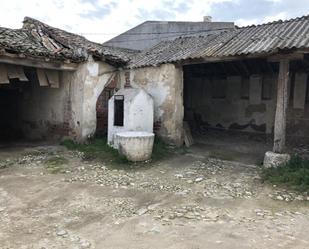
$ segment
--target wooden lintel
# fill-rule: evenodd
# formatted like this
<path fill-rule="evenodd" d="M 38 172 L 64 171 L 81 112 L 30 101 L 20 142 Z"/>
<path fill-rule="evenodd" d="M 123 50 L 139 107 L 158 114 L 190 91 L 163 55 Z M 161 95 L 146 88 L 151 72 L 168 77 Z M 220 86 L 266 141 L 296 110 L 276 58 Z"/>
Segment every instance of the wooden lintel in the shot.
<path fill-rule="evenodd" d="M 227 57 L 223 58 L 219 57 L 206 57 L 208 58 L 193 59 L 185 60 L 180 63 L 183 65 L 190 65 L 199 64 L 208 63 L 221 62 L 225 62 L 239 60 L 243 59 L 240 57 Z"/>
<path fill-rule="evenodd" d="M 270 62 L 279 62 L 279 61 L 284 59 L 295 60 L 300 60 L 304 59 L 304 54 L 309 53 L 309 50 L 298 50 L 292 53 L 285 53 L 279 54 L 278 52 L 269 54 L 264 53 L 254 54 L 245 55 L 233 56 L 211 57 L 207 57 L 195 59 L 189 59 L 181 61 L 180 64 L 184 66 L 186 65 L 190 65 L 206 63 L 224 62 L 235 61 L 251 59 L 265 59 Z"/>
<path fill-rule="evenodd" d="M 309 49 L 300 49 L 295 52 L 295 53 L 308 54 L 309 53 Z"/>
<path fill-rule="evenodd" d="M 287 60 L 291 61 L 296 60 L 303 60 L 304 58 L 304 54 L 302 53 L 293 53 L 291 54 L 281 54 L 273 55 L 267 58 L 268 61 L 271 62 L 280 62 L 282 60 Z"/>
<path fill-rule="evenodd" d="M 15 55 L 11 55 L 5 54 L 6 55 L 1 54 L 0 57 L 0 63 L 12 64 L 17 65 L 32 67 L 39 68 L 51 69 L 55 70 L 70 71 L 74 71 L 76 70 L 78 65 L 73 63 L 68 64 L 59 62 L 47 62 L 32 58 L 22 58 Z"/>

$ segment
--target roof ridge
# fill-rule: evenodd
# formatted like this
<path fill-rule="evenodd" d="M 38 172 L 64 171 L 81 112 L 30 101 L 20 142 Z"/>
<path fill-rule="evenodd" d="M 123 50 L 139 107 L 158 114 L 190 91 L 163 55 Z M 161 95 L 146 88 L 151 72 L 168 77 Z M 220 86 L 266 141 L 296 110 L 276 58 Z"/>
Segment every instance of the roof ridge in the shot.
<path fill-rule="evenodd" d="M 50 28 L 52 29 L 59 30 L 59 31 L 67 33 L 69 35 L 71 35 L 79 38 L 91 43 L 96 44 L 102 46 L 102 44 L 92 41 L 89 40 L 85 37 L 81 35 L 71 32 L 67 31 L 63 29 L 52 26 L 45 23 L 41 21 L 31 17 L 25 16 L 27 17 L 24 17 L 23 23 L 28 23 L 36 25 L 41 25 L 46 28 Z M 28 30 L 27 27 L 26 29 Z"/>
<path fill-rule="evenodd" d="M 241 26 L 241 27 L 235 25 L 236 28 L 239 29 L 244 29 L 248 28 L 257 27 L 263 26 L 276 24 L 279 23 L 286 23 L 290 22 L 299 21 L 307 19 L 309 19 L 309 13 L 308 15 L 304 15 L 300 17 L 290 18 L 291 19 L 281 20 L 281 19 L 265 23 L 258 24 L 254 24 L 245 26 Z"/>

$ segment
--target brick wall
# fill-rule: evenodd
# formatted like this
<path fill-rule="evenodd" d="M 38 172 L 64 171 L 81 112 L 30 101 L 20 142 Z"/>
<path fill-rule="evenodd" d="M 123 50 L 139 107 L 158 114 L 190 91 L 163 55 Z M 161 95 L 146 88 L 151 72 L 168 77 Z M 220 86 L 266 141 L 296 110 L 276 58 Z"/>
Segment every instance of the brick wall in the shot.
<path fill-rule="evenodd" d="M 105 135 L 107 133 L 108 117 L 108 101 L 109 99 L 114 93 L 117 89 L 117 76 L 113 75 L 109 83 L 104 89 L 101 93 L 98 98 L 96 107 L 97 117 L 97 124 L 96 133 L 101 135 Z"/>

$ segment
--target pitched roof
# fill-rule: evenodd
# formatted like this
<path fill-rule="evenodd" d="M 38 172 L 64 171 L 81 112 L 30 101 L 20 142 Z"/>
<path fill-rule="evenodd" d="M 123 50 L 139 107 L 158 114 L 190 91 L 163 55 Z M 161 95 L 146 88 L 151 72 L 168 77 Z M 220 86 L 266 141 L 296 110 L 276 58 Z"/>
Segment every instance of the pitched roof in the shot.
<path fill-rule="evenodd" d="M 57 60 L 63 60 L 68 59 L 76 62 L 84 60 L 83 56 L 74 55 L 69 49 L 65 48 L 56 52 L 54 50 L 43 45 L 43 43 L 33 37 L 27 30 L 21 29 L 12 29 L 4 28 L 0 27 L 0 49 L 12 54 L 17 54 L 25 56 L 36 57 L 40 57 L 49 58 Z"/>
<path fill-rule="evenodd" d="M 25 17 L 24 22 L 24 28 L 28 29 L 33 35 L 39 39 L 42 34 L 53 40 L 57 43 L 72 50 L 75 54 L 84 56 L 84 57 L 88 54 L 92 54 L 98 57 L 101 57 L 113 62 L 126 63 L 129 61 L 132 55 L 138 52 L 138 51 L 127 49 L 112 47 L 107 46 L 87 40 L 85 37 L 72 33 L 56 28 L 55 28 L 37 20 L 29 17 Z"/>
<path fill-rule="evenodd" d="M 126 48 L 136 49 L 143 50 L 148 49 L 162 41 L 167 40 L 172 40 L 180 36 L 195 36 L 212 33 L 216 32 L 220 30 L 234 29 L 235 27 L 233 22 L 196 22 L 174 21 L 146 21 L 131 29 L 119 35 L 104 43 L 103 45 L 107 45 Z"/>
<path fill-rule="evenodd" d="M 137 51 L 126 49 L 103 46 L 98 43 L 92 42 L 83 37 L 48 25 L 32 18 L 25 17 L 24 21 L 24 25 L 22 29 L 12 29 L 0 27 L 0 49 L 4 50 L 9 53 L 17 54 L 30 57 L 35 57 L 48 58 L 61 61 L 81 62 L 87 60 L 88 56 L 92 55 L 105 60 L 111 63 L 115 63 L 126 64 Z"/>
<path fill-rule="evenodd" d="M 145 51 L 137 55 L 130 63 L 130 68 L 149 66 L 154 66 L 165 63 L 170 63 L 190 59 L 194 59 L 212 57 L 239 56 L 253 54 L 264 54 L 275 53 L 282 50 L 309 48 L 309 15 L 285 21 L 277 21 L 269 23 L 238 28 L 231 31 L 223 31 L 218 34 L 212 34 L 196 37 L 180 37 L 170 41 L 164 41 Z"/>

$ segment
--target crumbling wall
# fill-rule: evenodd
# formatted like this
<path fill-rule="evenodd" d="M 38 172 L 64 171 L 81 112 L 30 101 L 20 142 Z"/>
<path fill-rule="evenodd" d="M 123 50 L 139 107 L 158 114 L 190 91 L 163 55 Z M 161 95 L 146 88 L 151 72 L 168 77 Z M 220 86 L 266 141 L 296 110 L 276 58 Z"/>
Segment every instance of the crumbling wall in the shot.
<path fill-rule="evenodd" d="M 179 145 L 183 142 L 182 138 L 183 116 L 183 99 L 182 95 L 183 91 L 183 75 L 182 68 L 179 68 L 172 64 L 165 64 L 158 67 L 149 67 L 130 70 L 130 82 L 132 87 L 139 87 L 144 89 L 147 93 L 151 95 L 154 101 L 154 126 L 156 134 L 167 142 Z M 122 72 L 121 81 L 125 85 L 125 74 Z"/>
<path fill-rule="evenodd" d="M 22 125 L 23 133 L 27 138 L 34 139 L 48 139 L 68 135 L 70 127 L 68 121 L 69 117 L 65 116 L 68 115 L 67 110 L 70 106 L 69 99 L 70 83 L 63 80 L 68 73 L 64 72 L 60 74 L 60 81 L 59 88 L 51 88 L 47 86 L 40 86 L 38 82 L 31 81 L 23 90 L 21 104 Z"/>
<path fill-rule="evenodd" d="M 59 88 L 42 87 L 35 83 L 30 83 L 32 86 L 27 88 L 23 95 L 22 108 L 23 129 L 25 134 L 30 138 L 35 139 L 58 138 L 67 136 L 81 142 L 94 135 L 96 128 L 96 104 L 98 97 L 111 76 L 114 73 L 115 69 L 107 64 L 102 62 L 97 62 L 90 58 L 88 62 L 79 65 L 78 69 L 74 72 L 62 72 L 60 75 L 60 83 Z"/>
<path fill-rule="evenodd" d="M 186 119 L 190 122 L 194 129 L 201 130 L 209 128 L 227 129 L 254 132 L 271 133 L 273 128 L 276 100 L 276 84 L 277 80 L 276 76 L 268 75 L 252 75 L 249 77 L 236 76 L 224 77 L 187 77 L 185 81 L 185 97 Z"/>
<path fill-rule="evenodd" d="M 88 137 L 93 136 L 96 130 L 97 121 L 96 118 L 96 106 L 97 100 L 104 88 L 112 77 L 116 72 L 116 69 L 105 63 L 91 61 L 87 63 L 87 69 L 88 73 L 85 80 L 84 84 L 83 99 L 84 99 L 83 106 L 82 130 L 81 137 L 84 138 Z"/>
<path fill-rule="evenodd" d="M 260 75 L 252 75 L 248 77 L 238 76 L 232 76 L 223 78 L 215 77 L 194 77 L 190 76 L 185 79 L 185 119 L 190 121 L 193 125 L 195 129 L 202 129 L 212 128 L 238 130 L 252 132 L 273 133 L 274 119 L 276 108 L 277 86 L 277 75 L 262 74 Z M 308 74 L 304 72 L 291 72 L 291 77 L 289 85 L 289 100 L 287 116 L 287 136 L 290 138 L 309 138 L 309 103 Z M 221 85 L 224 81 L 225 88 L 225 92 L 217 93 L 218 89 L 214 89 L 214 85 Z"/>

